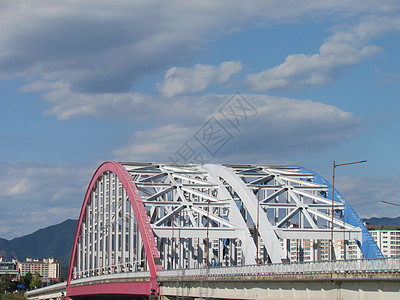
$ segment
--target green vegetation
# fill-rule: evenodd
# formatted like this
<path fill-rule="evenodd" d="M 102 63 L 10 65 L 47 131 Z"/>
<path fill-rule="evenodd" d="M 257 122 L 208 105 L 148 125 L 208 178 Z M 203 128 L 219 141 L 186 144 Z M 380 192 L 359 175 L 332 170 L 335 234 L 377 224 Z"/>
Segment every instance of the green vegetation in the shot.
<path fill-rule="evenodd" d="M 2 294 L 6 292 L 12 292 L 16 290 L 17 290 L 17 285 L 18 283 L 11 280 L 11 276 L 9 274 L 5 274 L 0 277 L 0 293 Z"/>
<path fill-rule="evenodd" d="M 29 287 L 31 288 L 29 289 L 34 289 L 42 287 L 42 284 L 39 273 L 36 273 L 35 277 L 32 280 Z"/>
<path fill-rule="evenodd" d="M 28 286 L 29 288 L 32 281 L 32 274 L 28 272 L 25 276 L 21 276 L 20 281 L 20 282 L 18 283 L 23 284 L 24 288 L 25 291 Z"/>
<path fill-rule="evenodd" d="M 0 300 L 22 300 L 26 299 L 23 293 L 19 294 L 19 293 L 15 294 L 0 294 Z"/>
<path fill-rule="evenodd" d="M 25 299 L 24 293 L 26 289 L 18 290 L 18 285 L 22 285 L 29 288 L 33 282 L 38 285 L 37 278 L 38 278 L 41 285 L 39 274 L 37 274 L 33 280 L 32 278 L 32 274 L 29 273 L 25 276 L 21 276 L 20 281 L 12 281 L 10 274 L 5 274 L 0 277 L 0 300 L 20 300 Z"/>
<path fill-rule="evenodd" d="M 19 300 L 25 299 L 25 297 L 23 293 L 19 294 L 20 293 L 12 294 L 17 290 L 18 286 L 18 282 L 11 281 L 11 278 L 9 274 L 5 274 L 0 277 L 0 300 L 8 300 L 21 299 Z"/>

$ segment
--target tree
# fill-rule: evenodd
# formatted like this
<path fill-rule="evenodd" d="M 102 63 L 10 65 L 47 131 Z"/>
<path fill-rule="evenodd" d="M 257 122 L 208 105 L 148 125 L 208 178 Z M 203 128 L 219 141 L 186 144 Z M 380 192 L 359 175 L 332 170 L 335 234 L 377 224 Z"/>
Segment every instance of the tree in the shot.
<path fill-rule="evenodd" d="M 11 277 L 10 274 L 5 274 L 0 277 L 0 293 L 3 293 L 7 291 L 10 292 L 14 290 L 15 285 L 16 284 L 11 281 Z"/>
<path fill-rule="evenodd" d="M 32 281 L 32 275 L 29 271 L 25 276 L 21 276 L 19 283 L 24 285 L 24 290 L 29 289 L 30 285 L 30 284 Z"/>
<path fill-rule="evenodd" d="M 34 277 L 30 284 L 30 287 L 31 289 L 38 288 L 42 287 L 42 283 L 40 278 L 40 274 L 39 273 L 35 273 L 35 279 Z"/>

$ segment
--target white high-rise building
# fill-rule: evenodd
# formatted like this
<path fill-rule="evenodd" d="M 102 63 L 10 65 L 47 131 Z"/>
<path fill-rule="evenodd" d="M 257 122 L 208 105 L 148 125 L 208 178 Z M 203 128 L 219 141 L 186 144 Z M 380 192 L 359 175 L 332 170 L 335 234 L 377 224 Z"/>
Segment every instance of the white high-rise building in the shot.
<path fill-rule="evenodd" d="M 391 257 L 400 256 L 400 226 L 384 225 L 368 225 L 367 227 L 378 246 L 381 250 L 382 254 L 386 257 Z"/>

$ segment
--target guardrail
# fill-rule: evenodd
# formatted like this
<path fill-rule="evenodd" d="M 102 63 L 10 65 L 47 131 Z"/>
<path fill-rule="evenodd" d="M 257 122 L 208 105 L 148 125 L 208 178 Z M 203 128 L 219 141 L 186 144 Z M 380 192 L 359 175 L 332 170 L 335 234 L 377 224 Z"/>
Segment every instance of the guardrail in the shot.
<path fill-rule="evenodd" d="M 110 281 L 115 280 L 113 281 L 123 280 L 131 278 L 150 278 L 150 273 L 149 271 L 146 271 L 142 272 L 127 272 L 123 273 L 107 274 L 95 276 L 88 277 L 84 278 L 76 279 L 71 280 L 71 285 L 77 284 L 81 284 L 90 282 L 95 281 Z"/>
<path fill-rule="evenodd" d="M 65 295 L 67 282 L 63 282 L 61 283 L 56 284 L 41 288 L 36 289 L 29 291 L 28 291 L 24 294 L 30 299 L 33 297 L 40 295 L 42 295 L 52 293 L 58 293 L 61 295 L 63 292 Z"/>
<path fill-rule="evenodd" d="M 108 274 L 124 273 L 141 272 L 147 272 L 145 271 L 144 271 L 144 267 L 140 265 L 147 263 L 146 262 L 145 260 L 140 260 L 142 261 L 129 262 L 101 267 L 89 269 L 88 270 L 80 271 L 79 272 L 75 271 L 73 273 L 73 279 L 77 280 L 78 279 L 91 277 L 103 275 Z"/>
<path fill-rule="evenodd" d="M 283 274 L 299 274 L 322 273 L 345 273 L 368 272 L 400 272 L 400 257 L 396 257 L 392 258 L 368 259 L 346 260 L 315 262 L 290 263 L 255 265 L 228 267 L 222 267 L 195 269 L 184 269 L 159 271 L 157 275 L 163 277 L 206 276 L 236 276 L 251 275 L 255 276 L 260 275 Z"/>

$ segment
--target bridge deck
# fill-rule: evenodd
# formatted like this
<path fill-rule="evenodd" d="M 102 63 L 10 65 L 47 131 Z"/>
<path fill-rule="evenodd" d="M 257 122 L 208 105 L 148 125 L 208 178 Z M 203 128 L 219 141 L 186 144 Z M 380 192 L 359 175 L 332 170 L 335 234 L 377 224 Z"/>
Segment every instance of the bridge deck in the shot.
<path fill-rule="evenodd" d="M 374 299 L 398 299 L 400 291 L 400 257 L 384 259 L 371 259 L 306 263 L 256 265 L 237 267 L 167 270 L 158 272 L 157 282 L 160 287 L 160 295 L 166 299 L 179 297 L 190 298 L 199 298 L 203 297 L 227 299 L 265 299 L 266 294 L 270 295 L 268 299 L 287 298 L 304 299 L 351 299 L 358 298 L 362 294 L 368 295 Z M 104 294 L 125 295 L 144 294 L 140 291 L 148 288 L 150 275 L 149 272 L 122 273 L 88 277 L 72 281 L 67 295 L 73 297 L 77 295 L 99 295 Z M 62 283 L 25 293 L 29 299 L 54 299 L 66 294 L 66 284 Z"/>
<path fill-rule="evenodd" d="M 166 299 L 186 299 L 205 298 L 228 299 L 338 299 L 346 300 L 361 299 L 398 299 L 400 294 L 400 258 L 385 260 L 374 260 L 342 261 L 321 263 L 299 264 L 287 264 L 252 266 L 229 268 L 217 268 L 189 270 L 160 271 L 157 280 L 160 286 L 160 294 Z"/>

